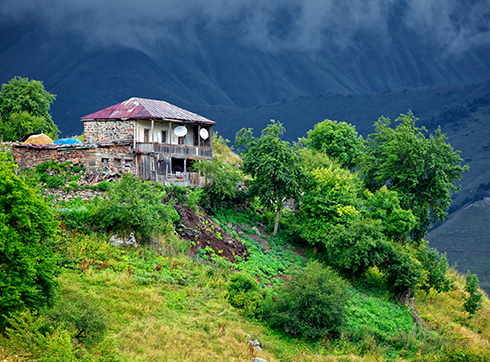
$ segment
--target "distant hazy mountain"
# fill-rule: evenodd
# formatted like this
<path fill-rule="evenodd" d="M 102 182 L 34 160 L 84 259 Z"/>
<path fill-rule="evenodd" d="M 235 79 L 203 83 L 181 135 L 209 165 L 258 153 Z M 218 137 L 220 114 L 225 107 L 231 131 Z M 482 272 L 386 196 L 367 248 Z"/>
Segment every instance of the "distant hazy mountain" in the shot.
<path fill-rule="evenodd" d="M 135 96 L 160 99 L 191 109 L 195 106 L 221 106 L 236 109 L 262 106 L 288 99 L 329 93 L 350 94 L 370 93 L 446 84 L 463 84 L 477 82 L 490 78 L 490 34 L 485 18 L 489 13 L 488 1 L 468 1 L 456 0 L 444 4 L 430 0 L 424 5 L 416 1 L 385 2 L 350 0 L 341 5 L 333 1 L 317 2 L 294 0 L 269 5 L 251 0 L 238 0 L 232 5 L 223 0 L 210 0 L 199 2 L 158 1 L 154 0 L 138 3 L 103 1 L 54 0 L 49 7 L 34 3 L 5 0 L 0 4 L 0 82 L 5 82 L 16 75 L 44 81 L 45 87 L 59 97 L 52 108 L 53 118 L 64 135 L 82 133 L 79 117 Z M 364 112 L 380 113 L 369 103 Z M 415 98 L 409 108 L 418 108 Z M 317 111 L 309 109 L 305 117 Z"/>

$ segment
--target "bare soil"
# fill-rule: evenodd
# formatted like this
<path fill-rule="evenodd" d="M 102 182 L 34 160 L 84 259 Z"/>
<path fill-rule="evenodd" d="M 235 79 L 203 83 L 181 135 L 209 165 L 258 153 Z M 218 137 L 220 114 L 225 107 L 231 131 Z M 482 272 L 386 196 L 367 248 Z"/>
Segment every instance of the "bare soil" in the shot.
<path fill-rule="evenodd" d="M 185 239 L 195 243 L 190 250 L 190 254 L 194 256 L 199 248 L 203 249 L 209 247 L 218 255 L 223 257 L 229 261 L 234 262 L 236 256 L 247 258 L 248 254 L 247 249 L 243 243 L 237 240 L 219 226 L 212 218 L 205 214 L 200 215 L 196 213 L 191 209 L 178 203 L 175 207 L 180 216 L 183 227 L 177 227 L 177 231 L 180 236 Z"/>

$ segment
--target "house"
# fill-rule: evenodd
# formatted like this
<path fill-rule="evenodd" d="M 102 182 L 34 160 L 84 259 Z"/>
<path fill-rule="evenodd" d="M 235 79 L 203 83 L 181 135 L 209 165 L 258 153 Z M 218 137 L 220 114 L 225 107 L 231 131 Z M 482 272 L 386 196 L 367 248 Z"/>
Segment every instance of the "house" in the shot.
<path fill-rule="evenodd" d="M 204 180 L 198 172 L 194 172 L 192 166 L 201 159 L 212 159 L 212 127 L 216 122 L 162 101 L 139 98 L 131 98 L 123 102 L 80 118 L 84 123 L 85 144 L 120 144 L 122 152 L 100 152 L 97 160 L 98 166 L 129 170 L 143 179 L 161 182 L 168 184 L 175 183 L 187 186 L 199 186 Z"/>

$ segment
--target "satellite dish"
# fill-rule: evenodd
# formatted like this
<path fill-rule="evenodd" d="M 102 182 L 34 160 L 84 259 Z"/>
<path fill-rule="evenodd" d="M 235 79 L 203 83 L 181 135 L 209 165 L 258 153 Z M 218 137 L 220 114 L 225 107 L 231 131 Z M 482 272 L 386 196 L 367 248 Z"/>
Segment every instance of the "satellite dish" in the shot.
<path fill-rule="evenodd" d="M 203 140 L 206 140 L 209 136 L 209 134 L 207 130 L 203 128 L 200 131 L 200 135 Z"/>
<path fill-rule="evenodd" d="M 179 126 L 175 128 L 174 133 L 176 136 L 181 137 L 185 136 L 187 133 L 187 128 L 184 126 Z"/>

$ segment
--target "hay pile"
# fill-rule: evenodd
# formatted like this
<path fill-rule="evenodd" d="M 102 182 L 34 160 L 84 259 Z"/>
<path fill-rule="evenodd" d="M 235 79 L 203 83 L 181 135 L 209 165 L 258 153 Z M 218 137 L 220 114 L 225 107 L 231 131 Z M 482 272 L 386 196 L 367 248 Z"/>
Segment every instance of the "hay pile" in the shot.
<path fill-rule="evenodd" d="M 23 144 L 29 144 L 27 143 L 33 144 L 44 145 L 48 144 L 52 144 L 54 141 L 48 136 L 44 134 L 40 134 L 38 135 L 33 135 L 28 138 Z"/>

